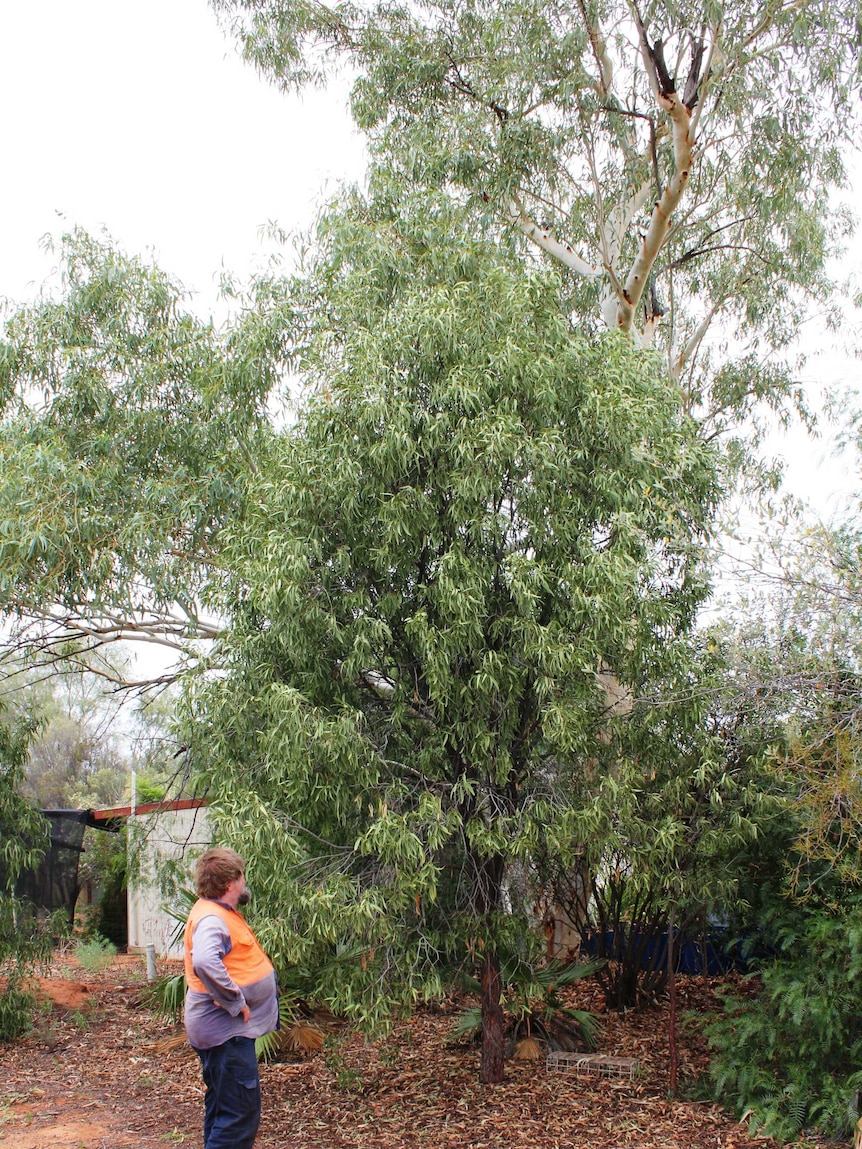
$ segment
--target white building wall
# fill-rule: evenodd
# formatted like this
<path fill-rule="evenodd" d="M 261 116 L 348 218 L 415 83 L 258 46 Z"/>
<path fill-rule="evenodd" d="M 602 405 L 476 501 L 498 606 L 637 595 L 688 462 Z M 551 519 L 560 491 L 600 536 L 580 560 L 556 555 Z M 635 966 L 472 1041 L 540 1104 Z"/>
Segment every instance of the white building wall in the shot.
<path fill-rule="evenodd" d="M 170 943 L 178 928 L 178 922 L 168 915 L 157 872 L 159 865 L 169 861 L 181 874 L 180 884 L 193 889 L 192 867 L 195 858 L 212 844 L 206 807 L 178 810 L 165 810 L 129 817 L 129 831 L 134 847 L 140 851 L 138 864 L 131 867 L 133 874 L 128 883 L 128 944 L 130 949 L 145 949 L 148 944 L 154 944 L 157 957 L 182 957 L 182 942 Z"/>

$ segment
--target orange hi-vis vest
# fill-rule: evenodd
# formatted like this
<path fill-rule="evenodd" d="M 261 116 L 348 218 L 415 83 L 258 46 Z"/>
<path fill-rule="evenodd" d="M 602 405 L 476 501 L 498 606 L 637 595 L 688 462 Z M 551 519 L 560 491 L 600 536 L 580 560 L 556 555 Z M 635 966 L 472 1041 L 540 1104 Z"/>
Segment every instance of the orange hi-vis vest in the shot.
<path fill-rule="evenodd" d="M 192 942 L 194 930 L 200 920 L 207 916 L 216 915 L 223 921 L 229 930 L 232 946 L 224 958 L 224 965 L 229 975 L 239 987 L 251 985 L 263 979 L 273 972 L 273 967 L 251 930 L 239 913 L 208 899 L 199 899 L 192 908 L 186 924 L 184 938 L 184 960 L 186 981 L 191 990 L 207 993 L 207 987 L 194 973 L 192 957 Z"/>

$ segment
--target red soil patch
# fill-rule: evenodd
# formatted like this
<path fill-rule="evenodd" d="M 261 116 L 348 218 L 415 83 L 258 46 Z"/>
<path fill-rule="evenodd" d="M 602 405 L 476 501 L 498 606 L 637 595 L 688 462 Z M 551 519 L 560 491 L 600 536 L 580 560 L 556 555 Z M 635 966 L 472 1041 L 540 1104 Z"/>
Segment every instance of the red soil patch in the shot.
<path fill-rule="evenodd" d="M 40 1003 L 69 1010 L 81 1010 L 89 1007 L 91 1000 L 91 992 L 89 986 L 81 982 L 63 978 L 43 977 L 33 977 L 26 980 L 26 989 L 35 996 Z M 0 994 L 7 990 L 7 980 L 0 977 Z"/>
<path fill-rule="evenodd" d="M 30 987 L 41 1001 L 49 1001 L 55 1006 L 70 1010 L 80 1010 L 89 1008 L 92 999 L 90 989 L 87 985 L 80 982 L 58 978 L 35 978 L 29 983 Z"/>

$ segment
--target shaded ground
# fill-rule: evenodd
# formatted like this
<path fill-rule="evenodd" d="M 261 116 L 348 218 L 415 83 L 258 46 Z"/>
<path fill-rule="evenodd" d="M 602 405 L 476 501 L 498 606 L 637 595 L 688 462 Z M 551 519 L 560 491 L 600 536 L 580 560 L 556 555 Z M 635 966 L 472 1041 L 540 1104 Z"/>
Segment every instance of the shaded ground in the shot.
<path fill-rule="evenodd" d="M 478 1050 L 448 1042 L 455 1005 L 399 1022 L 386 1042 L 371 1047 L 351 1033 L 306 1059 L 262 1067 L 264 1118 L 255 1149 L 342 1149 L 379 1146 L 383 1149 L 537 1149 L 748 1149 L 765 1143 L 748 1138 L 747 1129 L 710 1104 L 668 1100 L 666 1018 L 663 1010 L 607 1016 L 599 1052 L 638 1059 L 641 1074 L 634 1080 L 582 1078 L 570 1073 L 548 1073 L 543 1062 L 509 1062 L 504 1086 L 482 1087 L 477 1080 Z M 0 1144 L 6 1149 L 98 1149 L 128 1145 L 149 1149 L 180 1144 L 201 1149 L 202 1088 L 197 1059 L 185 1044 L 170 1039 L 181 1031 L 155 1018 L 144 1004 L 146 985 L 141 961 L 129 959 L 100 974 L 88 974 L 71 963 L 53 969 L 42 990 L 63 1003 L 41 1008 L 33 1034 L 18 1042 L 0 1046 Z M 680 1079 L 687 1086 L 706 1064 L 704 1043 L 694 1026 L 681 1038 Z M 680 1010 L 709 1007 L 712 987 L 700 979 L 683 980 Z M 594 1009 L 598 1004 L 588 987 L 579 988 L 578 1004 Z"/>

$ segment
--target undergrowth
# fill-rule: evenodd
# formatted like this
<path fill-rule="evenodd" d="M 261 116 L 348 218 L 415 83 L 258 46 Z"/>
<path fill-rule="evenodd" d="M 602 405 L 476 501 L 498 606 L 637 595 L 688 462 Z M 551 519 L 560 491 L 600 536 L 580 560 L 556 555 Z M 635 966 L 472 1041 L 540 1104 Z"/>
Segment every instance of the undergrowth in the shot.
<path fill-rule="evenodd" d="M 707 1036 L 714 1055 L 710 1072 L 713 1096 L 740 1116 L 748 1115 L 750 1132 L 766 1134 L 783 1141 L 795 1140 L 808 1129 L 833 1138 L 847 1138 L 858 1117 L 854 1095 L 862 1088 L 862 905 L 837 910 L 821 907 L 800 909 L 775 935 L 778 953 L 756 972 L 761 988 L 750 997 L 726 995 L 723 1015 L 708 1027 Z"/>

